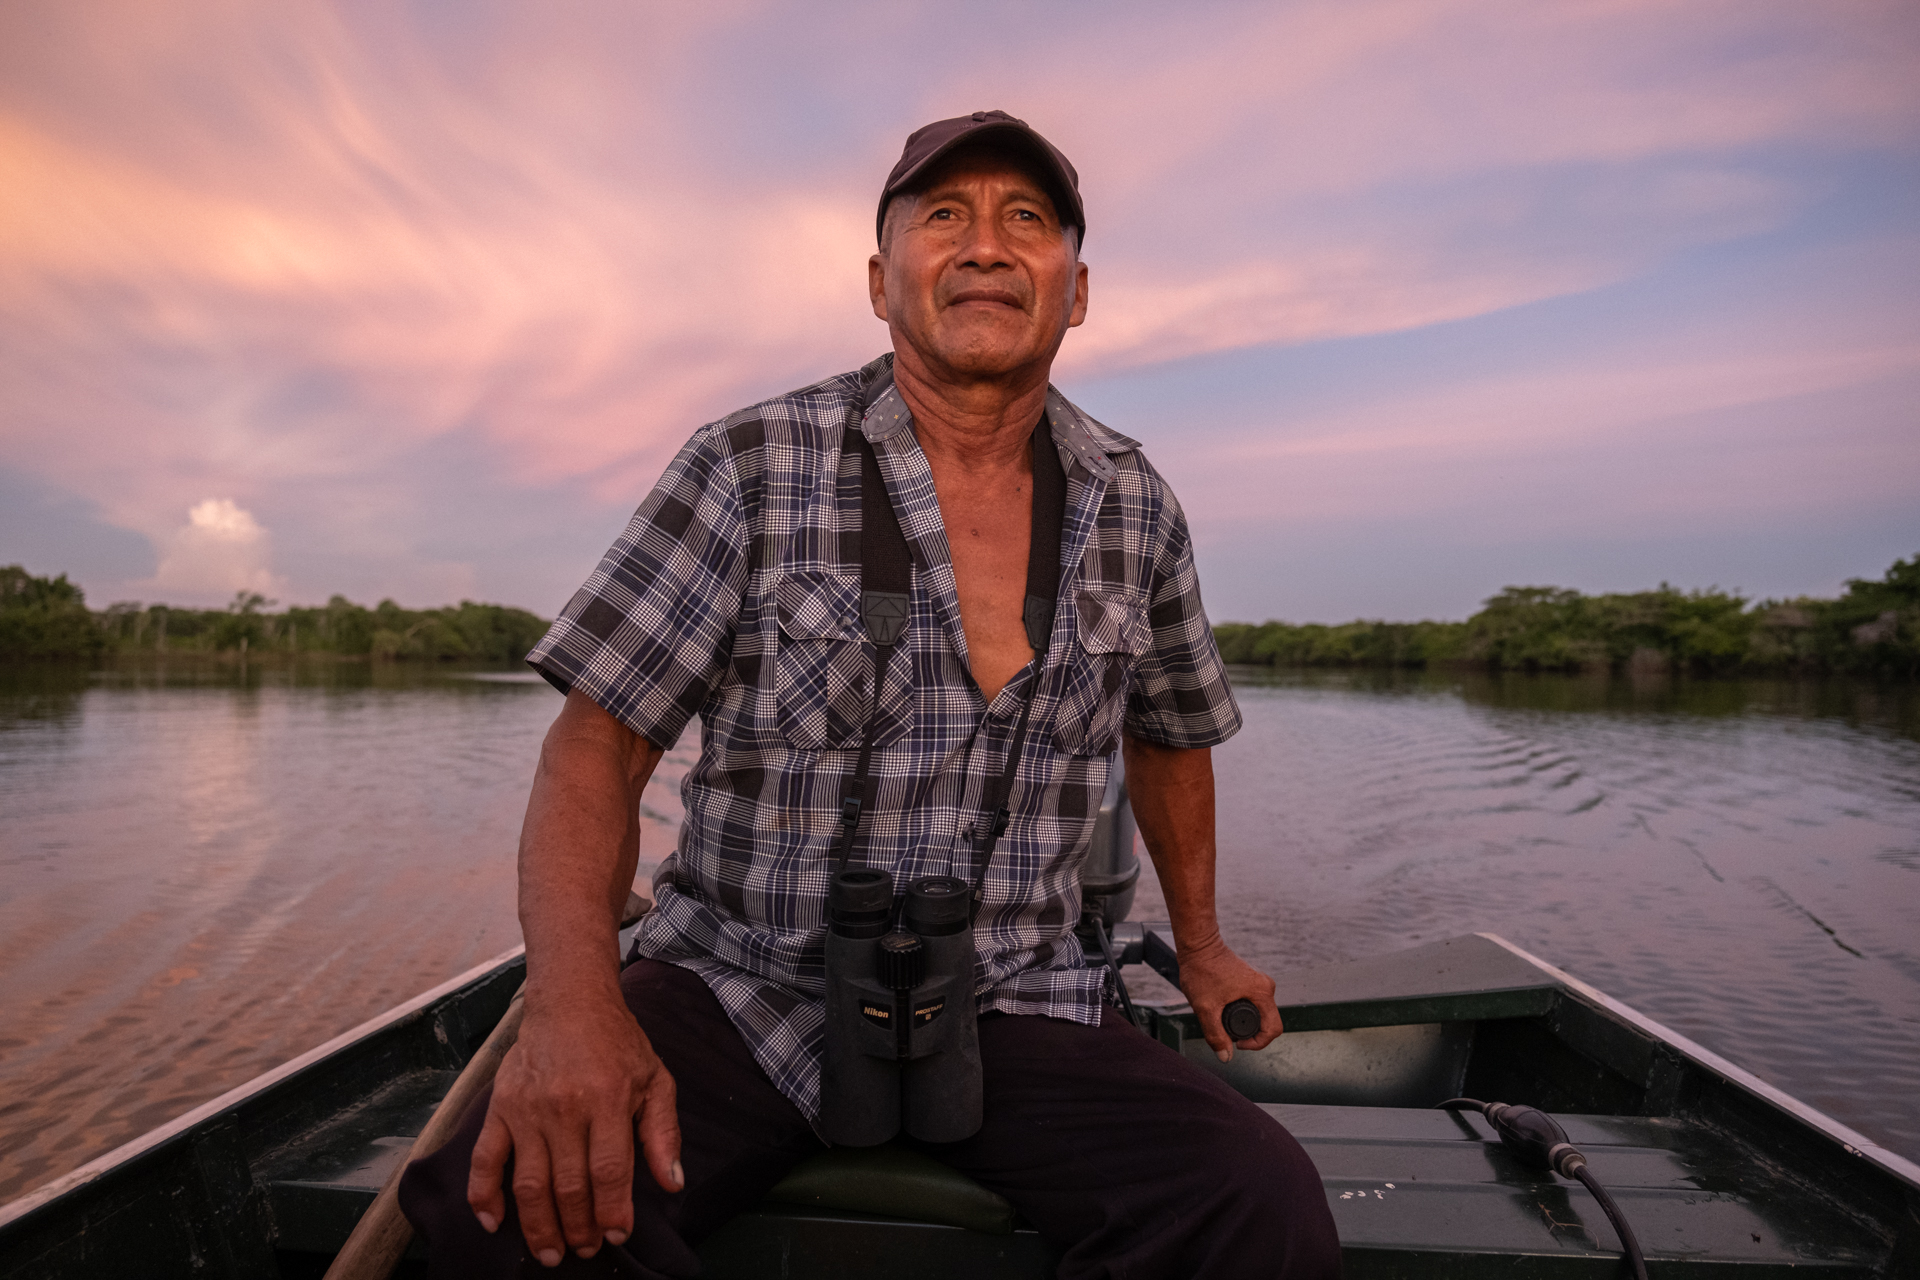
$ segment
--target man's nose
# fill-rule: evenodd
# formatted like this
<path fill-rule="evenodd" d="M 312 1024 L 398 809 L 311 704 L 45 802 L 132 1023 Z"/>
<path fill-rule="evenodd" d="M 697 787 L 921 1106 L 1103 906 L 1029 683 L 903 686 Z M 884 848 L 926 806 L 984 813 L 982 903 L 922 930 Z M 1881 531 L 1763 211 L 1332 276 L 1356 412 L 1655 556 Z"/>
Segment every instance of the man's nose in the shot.
<path fill-rule="evenodd" d="M 1008 249 L 1004 229 L 997 218 L 982 218 L 974 220 L 969 224 L 958 255 L 958 266 L 983 270 L 1012 267 L 1012 256 Z"/>

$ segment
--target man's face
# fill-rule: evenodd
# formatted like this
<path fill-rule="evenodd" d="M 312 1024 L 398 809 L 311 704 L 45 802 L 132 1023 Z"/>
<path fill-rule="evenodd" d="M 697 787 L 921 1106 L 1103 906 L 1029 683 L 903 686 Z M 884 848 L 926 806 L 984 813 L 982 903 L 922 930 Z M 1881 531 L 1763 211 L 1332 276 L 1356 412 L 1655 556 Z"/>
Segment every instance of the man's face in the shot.
<path fill-rule="evenodd" d="M 875 314 L 888 322 L 900 358 L 916 357 L 928 376 L 959 382 L 997 381 L 1037 368 L 1043 378 L 1068 328 L 1082 323 L 1087 307 L 1087 268 L 1077 260 L 1076 232 L 1064 229 L 1045 189 L 1016 160 L 990 150 L 959 152 L 944 162 L 919 194 L 899 197 L 889 215 L 890 240 L 884 250 L 870 258 L 870 290 Z"/>

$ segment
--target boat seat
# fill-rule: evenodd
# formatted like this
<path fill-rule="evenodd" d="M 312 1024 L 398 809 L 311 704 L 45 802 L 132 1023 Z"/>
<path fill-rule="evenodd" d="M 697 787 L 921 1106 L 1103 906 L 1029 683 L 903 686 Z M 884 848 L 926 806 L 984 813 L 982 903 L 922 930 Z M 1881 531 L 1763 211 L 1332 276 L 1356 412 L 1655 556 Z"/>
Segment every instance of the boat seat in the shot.
<path fill-rule="evenodd" d="M 1015 1211 L 1008 1201 L 952 1167 L 894 1141 L 874 1148 L 835 1147 L 798 1165 L 767 1197 L 776 1203 L 861 1214 L 869 1213 L 961 1228 L 991 1235 L 1008 1235 L 1015 1230 Z"/>

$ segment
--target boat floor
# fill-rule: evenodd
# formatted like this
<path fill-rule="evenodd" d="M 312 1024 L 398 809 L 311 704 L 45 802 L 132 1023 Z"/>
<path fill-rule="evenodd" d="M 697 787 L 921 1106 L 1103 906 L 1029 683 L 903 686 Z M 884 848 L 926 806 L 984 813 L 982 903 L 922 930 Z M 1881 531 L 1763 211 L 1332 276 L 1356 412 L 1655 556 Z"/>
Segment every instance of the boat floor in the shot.
<path fill-rule="evenodd" d="M 1469 935 L 1385 957 L 1281 975 L 1279 997 L 1289 1033 L 1269 1049 L 1215 1064 L 1185 1006 L 1141 1006 L 1152 1035 L 1222 1077 L 1296 1134 L 1322 1174 L 1351 1280 L 1375 1277 L 1587 1277 L 1614 1280 L 1623 1273 L 1614 1233 L 1584 1188 L 1518 1166 L 1479 1118 L 1432 1111 L 1432 1103 L 1461 1092 L 1553 1110 L 1625 1209 L 1659 1278 L 1920 1275 L 1920 1178 L 1909 1164 L 1497 939 Z M 519 986 L 521 967 L 510 955 L 431 992 L 0 1211 L 0 1271 L 53 1278 L 122 1274 L 132 1248 L 149 1276 L 319 1276 Z M 1050 1277 L 1058 1254 L 986 1191 L 948 1169 L 920 1170 L 919 1220 L 903 1216 L 898 1162 L 834 1152 L 701 1244 L 706 1277 Z M 1148 965 L 1157 933 L 1145 929 L 1131 942 Z M 400 1274 L 425 1273 L 417 1241 Z"/>
<path fill-rule="evenodd" d="M 1349 1279 L 1402 1274 L 1418 1259 L 1421 1275 L 1483 1275 L 1490 1266 L 1512 1277 L 1614 1276 L 1620 1260 L 1613 1231 L 1585 1188 L 1528 1170 L 1511 1157 L 1480 1118 L 1418 1108 L 1264 1104 L 1300 1140 L 1320 1171 L 1343 1244 Z M 1561 1116 L 1562 1122 L 1632 1221 L 1652 1262 L 1685 1260 L 1699 1274 L 1864 1276 L 1872 1273 L 1880 1254 L 1835 1250 L 1834 1242 L 1855 1234 L 1854 1226 L 1779 1170 L 1754 1165 L 1748 1150 L 1697 1121 L 1663 1117 Z M 1030 1229 L 999 1235 L 878 1215 L 767 1204 L 737 1219 L 702 1245 L 705 1275 L 719 1280 L 791 1274 L 958 1276 L 1050 1275 L 1058 1254 Z M 263 1162 L 255 1175 L 265 1186 L 284 1274 L 318 1273 L 372 1199 L 449 1083 L 451 1072 L 423 1071 L 399 1078 L 356 1110 Z"/>

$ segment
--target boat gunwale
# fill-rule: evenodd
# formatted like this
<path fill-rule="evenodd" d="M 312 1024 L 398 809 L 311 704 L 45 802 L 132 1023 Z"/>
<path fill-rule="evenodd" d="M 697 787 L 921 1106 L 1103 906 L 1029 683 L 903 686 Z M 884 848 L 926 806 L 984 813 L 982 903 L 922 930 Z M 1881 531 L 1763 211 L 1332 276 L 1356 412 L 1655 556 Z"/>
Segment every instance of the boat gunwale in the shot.
<path fill-rule="evenodd" d="M 9 1227 L 41 1208 L 194 1130 L 199 1125 L 251 1100 L 317 1064 L 398 1025 L 488 977 L 524 960 L 524 943 L 483 962 L 351 1028 L 313 1048 L 249 1080 L 0 1207 L 0 1230 Z"/>
<path fill-rule="evenodd" d="M 1499 935 L 1481 931 L 1475 935 L 1488 940 L 1543 971 L 1573 995 L 1642 1032 L 1730 1084 L 1791 1117 L 1840 1145 L 1846 1153 L 1864 1160 L 1884 1173 L 1906 1184 L 1909 1192 L 1920 1192 L 1920 1165 L 1903 1157 L 1643 1013 L 1536 956 Z"/>
<path fill-rule="evenodd" d="M 477 965 L 360 1024 L 0 1207 L 0 1229 L 9 1228 L 88 1185 L 188 1135 L 206 1122 L 257 1099 L 321 1063 L 425 1013 L 488 978 L 524 963 L 524 946 L 517 946 Z M 1495 944 L 1538 971 L 1549 984 L 1661 1044 L 1766 1106 L 1788 1117 L 1905 1186 L 1910 1197 L 1920 1190 L 1920 1167 L 1682 1035 L 1498 935 L 1484 931 L 1475 935 Z"/>

